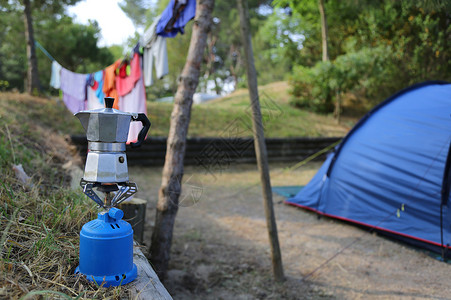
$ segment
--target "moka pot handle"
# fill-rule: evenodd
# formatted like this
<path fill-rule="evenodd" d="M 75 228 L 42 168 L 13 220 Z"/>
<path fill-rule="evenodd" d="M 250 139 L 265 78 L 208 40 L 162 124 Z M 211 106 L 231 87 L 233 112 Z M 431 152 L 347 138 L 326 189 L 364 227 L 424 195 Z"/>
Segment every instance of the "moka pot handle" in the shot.
<path fill-rule="evenodd" d="M 137 117 L 136 118 L 132 117 L 132 120 L 135 121 L 139 121 L 142 123 L 143 127 L 139 133 L 137 142 L 133 143 L 130 143 L 130 144 L 132 148 L 136 148 L 140 146 L 144 140 L 147 134 L 147 133 L 151 126 L 151 122 L 150 121 L 144 113 L 139 113 Z"/>

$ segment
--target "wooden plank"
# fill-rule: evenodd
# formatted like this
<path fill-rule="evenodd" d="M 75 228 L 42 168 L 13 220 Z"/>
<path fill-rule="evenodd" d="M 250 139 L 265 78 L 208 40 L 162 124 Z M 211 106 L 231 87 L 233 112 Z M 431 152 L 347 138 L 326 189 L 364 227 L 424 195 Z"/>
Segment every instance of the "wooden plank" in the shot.
<path fill-rule="evenodd" d="M 128 160 L 128 166 L 149 166 L 160 167 L 164 164 L 164 160 L 156 158 L 143 158 L 139 159 L 133 160 Z M 317 153 L 315 152 L 308 155 L 301 155 L 297 154 L 292 156 L 280 156 L 268 157 L 268 161 L 271 163 L 280 162 L 296 163 L 301 161 L 307 158 L 312 154 Z M 238 164 L 242 164 L 255 163 L 257 158 L 253 157 L 237 157 L 230 160 L 230 165 Z M 203 166 L 200 161 L 195 159 L 189 158 L 185 158 L 185 165 L 197 166 L 201 168 L 209 168 L 208 164 L 204 165 L 208 162 L 205 162 Z M 316 161 L 324 160 L 327 154 L 323 154 L 313 159 Z M 212 169 L 214 170 L 216 166 L 211 165 Z M 224 170 L 228 168 L 224 165 Z"/>
<path fill-rule="evenodd" d="M 265 141 L 266 144 L 294 143 L 306 143 L 310 142 L 317 143 L 332 143 L 343 138 L 341 137 L 290 137 L 288 138 L 267 138 Z M 245 141 L 253 141 L 253 138 L 242 138 L 238 137 L 226 138 L 202 138 L 195 137 L 187 139 L 187 144 L 191 144 L 194 145 L 199 144 L 203 145 L 213 143 L 228 142 L 232 140 Z M 166 137 L 153 137 L 147 139 L 143 142 L 142 147 L 146 147 L 154 145 L 166 145 Z M 87 140 L 85 135 L 71 135 L 71 141 L 75 144 L 87 144 Z"/>
<path fill-rule="evenodd" d="M 253 147 L 248 149 L 237 149 L 233 150 L 229 149 L 215 149 L 215 151 L 207 152 L 204 153 L 195 151 L 187 151 L 185 154 L 185 159 L 191 158 L 200 160 L 205 159 L 207 160 L 216 156 L 230 157 L 231 159 L 241 157 L 255 157 L 255 152 Z M 315 153 L 325 148 L 326 147 L 318 148 L 313 148 L 309 149 L 303 148 L 297 148 L 295 149 L 286 147 L 288 148 L 281 148 L 277 149 L 273 148 L 267 149 L 267 153 L 269 157 L 284 156 L 289 156 L 310 155 Z M 165 152 L 137 152 L 133 153 L 127 153 L 127 159 L 129 162 L 134 159 L 161 159 L 165 157 Z"/>
<path fill-rule="evenodd" d="M 303 151 L 289 152 L 280 153 L 269 151 L 268 156 L 269 162 L 297 162 L 307 158 L 312 155 L 318 151 L 312 150 Z M 159 156 L 147 155 L 143 154 L 136 157 L 127 155 L 128 166 L 162 166 L 164 162 L 164 156 Z M 236 155 L 232 154 L 234 155 L 230 155 L 230 164 L 239 163 L 255 163 L 256 159 L 255 155 Z M 184 161 L 185 165 L 189 165 L 193 166 L 205 164 L 209 164 L 209 159 L 205 158 L 203 161 L 202 157 L 186 155 Z M 315 158 L 315 161 L 322 160 L 326 157 L 326 153 L 325 153 Z M 86 160 L 86 156 L 81 155 L 82 160 Z M 210 162 L 211 165 L 214 161 Z"/>
<path fill-rule="evenodd" d="M 131 292 L 132 299 L 141 300 L 150 300 L 148 299 L 157 300 L 164 300 L 173 299 L 169 293 L 161 282 L 137 244 L 135 243 L 133 250 L 134 251 L 133 256 L 134 263 L 136 264 L 138 271 L 138 275 L 137 279 L 130 283 L 126 286 Z"/>
<path fill-rule="evenodd" d="M 184 159 L 185 165 L 198 165 L 213 160 L 209 156 L 214 156 L 216 150 L 221 156 L 229 157 L 231 163 L 255 163 L 255 153 L 252 139 L 240 138 L 191 138 L 187 140 L 187 146 Z M 274 138 L 266 139 L 265 143 L 267 147 L 267 155 L 270 162 L 292 162 L 301 160 L 329 146 L 340 139 L 336 137 L 301 137 L 297 138 Z M 160 137 L 147 139 L 141 148 L 131 149 L 127 148 L 128 165 L 132 166 L 135 165 L 160 166 L 163 164 L 166 153 L 166 138 Z M 72 140 L 81 156 L 84 161 L 86 159 L 87 149 L 87 142 L 85 136 L 71 136 Z M 316 159 L 323 159 L 326 155 L 321 155 Z"/>

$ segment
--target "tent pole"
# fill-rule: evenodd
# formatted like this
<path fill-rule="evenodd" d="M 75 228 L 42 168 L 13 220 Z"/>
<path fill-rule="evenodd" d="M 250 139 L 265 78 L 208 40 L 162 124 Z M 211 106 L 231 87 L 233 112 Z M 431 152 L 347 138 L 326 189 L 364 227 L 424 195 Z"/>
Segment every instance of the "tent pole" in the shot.
<path fill-rule="evenodd" d="M 254 143 L 258 167 L 260 174 L 263 192 L 264 205 L 267 225 L 271 248 L 273 271 L 275 280 L 280 282 L 284 280 L 284 276 L 281 253 L 279 243 L 273 205 L 272 194 L 265 140 L 262 121 L 258 91 L 257 79 L 257 75 L 254 63 L 251 36 L 249 25 L 249 17 L 247 0 L 238 0 L 238 9 L 240 17 L 241 31 L 245 55 L 244 56 L 247 73 L 247 78 L 252 110 L 252 121 L 253 127 Z"/>

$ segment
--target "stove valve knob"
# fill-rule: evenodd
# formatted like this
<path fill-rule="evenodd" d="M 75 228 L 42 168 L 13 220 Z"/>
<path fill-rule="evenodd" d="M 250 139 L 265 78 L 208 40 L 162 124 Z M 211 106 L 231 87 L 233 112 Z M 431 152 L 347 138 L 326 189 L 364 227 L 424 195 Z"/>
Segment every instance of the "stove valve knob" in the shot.
<path fill-rule="evenodd" d="M 124 215 L 123 211 L 117 208 L 113 207 L 108 211 L 109 216 L 117 221 L 121 220 L 122 219 Z"/>

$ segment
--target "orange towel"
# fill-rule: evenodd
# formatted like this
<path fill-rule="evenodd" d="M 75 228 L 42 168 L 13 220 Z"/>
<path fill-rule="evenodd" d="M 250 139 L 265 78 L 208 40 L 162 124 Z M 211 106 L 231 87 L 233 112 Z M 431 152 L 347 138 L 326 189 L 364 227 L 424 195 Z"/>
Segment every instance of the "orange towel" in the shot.
<path fill-rule="evenodd" d="M 122 61 L 123 60 L 119 59 L 116 61 L 111 65 L 106 68 L 105 69 L 105 75 L 104 79 L 103 92 L 105 93 L 105 97 L 113 97 L 115 100 L 113 106 L 113 108 L 118 109 L 118 97 L 115 84 L 116 70 Z"/>

